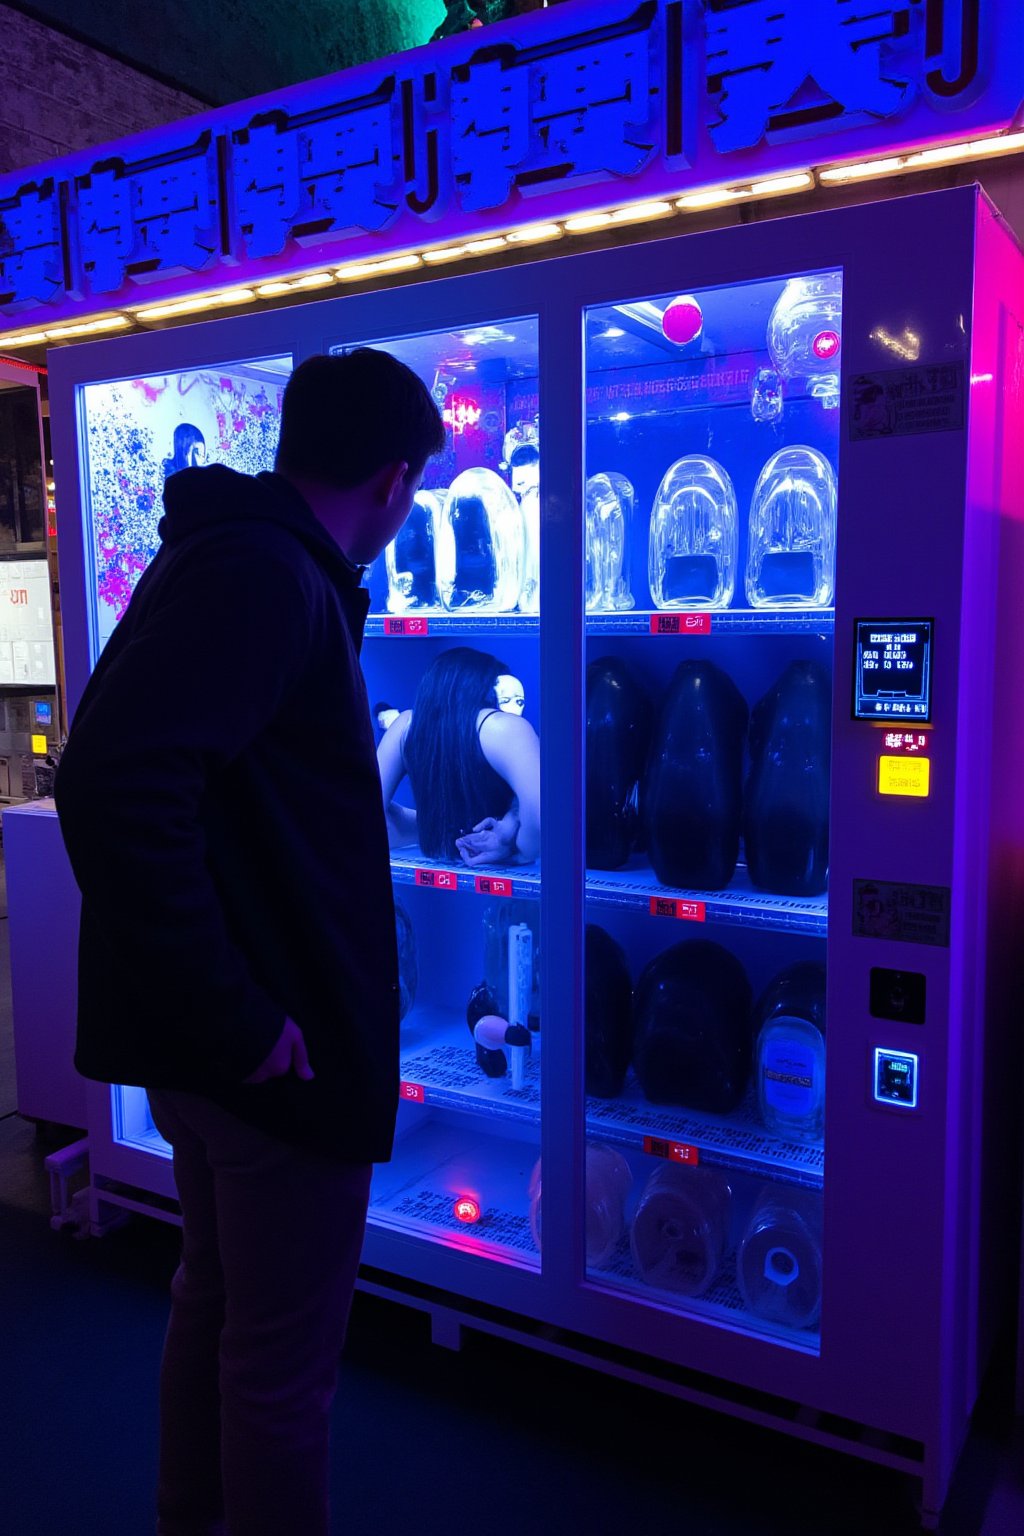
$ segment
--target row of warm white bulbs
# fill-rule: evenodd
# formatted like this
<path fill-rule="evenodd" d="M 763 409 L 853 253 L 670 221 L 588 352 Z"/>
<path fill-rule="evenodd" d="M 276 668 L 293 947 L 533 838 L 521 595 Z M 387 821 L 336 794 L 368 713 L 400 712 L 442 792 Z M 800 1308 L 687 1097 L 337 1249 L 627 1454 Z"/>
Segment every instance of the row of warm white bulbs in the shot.
<path fill-rule="evenodd" d="M 699 212 L 740 202 L 790 194 L 820 186 L 844 185 L 904 173 L 1024 151 L 1024 132 L 1015 132 L 822 169 L 809 169 L 728 187 L 711 188 L 670 199 L 637 203 L 611 210 L 578 215 L 555 222 L 533 224 L 499 234 L 452 245 L 412 251 L 250 286 L 237 286 L 165 303 L 133 307 L 124 312 L 0 337 L 0 349 L 36 346 L 52 341 L 74 340 L 124 329 L 139 323 L 156 322 L 332 286 L 338 282 L 351 282 L 488 255 L 506 249 L 534 245 L 600 229 L 659 220 L 680 212 Z"/>

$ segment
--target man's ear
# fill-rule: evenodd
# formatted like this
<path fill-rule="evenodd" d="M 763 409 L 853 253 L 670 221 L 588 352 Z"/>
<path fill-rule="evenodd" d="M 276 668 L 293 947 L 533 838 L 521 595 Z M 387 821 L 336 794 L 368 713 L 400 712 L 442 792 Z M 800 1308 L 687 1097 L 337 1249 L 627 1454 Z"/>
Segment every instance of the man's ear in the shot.
<path fill-rule="evenodd" d="M 378 491 L 383 504 L 390 507 L 402 492 L 410 465 L 405 461 L 395 461 L 382 467 L 378 474 Z"/>

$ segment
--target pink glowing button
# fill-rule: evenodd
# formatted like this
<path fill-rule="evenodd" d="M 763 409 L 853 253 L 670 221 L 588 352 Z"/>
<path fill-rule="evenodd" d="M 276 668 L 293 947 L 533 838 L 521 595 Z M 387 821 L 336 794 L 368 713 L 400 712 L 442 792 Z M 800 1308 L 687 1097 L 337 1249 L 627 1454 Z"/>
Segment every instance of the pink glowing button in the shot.
<path fill-rule="evenodd" d="M 835 330 L 824 330 L 816 335 L 812 343 L 812 349 L 816 357 L 824 361 L 830 360 L 836 356 L 840 350 L 841 338 Z"/>
<path fill-rule="evenodd" d="M 455 1217 L 464 1224 L 475 1224 L 480 1218 L 481 1213 L 479 1203 L 471 1197 L 462 1197 L 455 1202 L 454 1211 Z"/>
<path fill-rule="evenodd" d="M 662 318 L 662 325 L 665 336 L 674 343 L 681 345 L 689 344 L 700 335 L 703 327 L 703 313 L 700 305 L 696 298 L 688 295 L 674 298 L 667 307 Z"/>

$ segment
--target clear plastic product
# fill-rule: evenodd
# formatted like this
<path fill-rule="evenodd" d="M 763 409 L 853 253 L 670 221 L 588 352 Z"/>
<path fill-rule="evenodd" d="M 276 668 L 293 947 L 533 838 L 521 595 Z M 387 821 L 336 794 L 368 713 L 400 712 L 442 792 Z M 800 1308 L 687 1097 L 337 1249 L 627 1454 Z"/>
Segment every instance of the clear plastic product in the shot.
<path fill-rule="evenodd" d="M 696 454 L 679 459 L 665 474 L 655 499 L 649 532 L 649 582 L 653 604 L 660 609 L 727 609 L 734 597 L 738 559 L 738 506 L 732 481 L 726 470 L 712 458 Z"/>
<path fill-rule="evenodd" d="M 612 1257 L 626 1231 L 626 1205 L 633 1183 L 633 1175 L 625 1158 L 614 1148 L 598 1142 L 588 1142 L 586 1148 L 585 1223 L 586 1262 L 589 1267 L 600 1267 Z M 542 1244 L 542 1166 L 539 1160 L 533 1169 L 528 1190 L 531 1231 L 538 1251 Z"/>
<path fill-rule="evenodd" d="M 774 368 L 763 367 L 755 372 L 751 390 L 751 411 L 753 419 L 759 423 L 774 423 L 781 419 L 783 412 L 782 380 Z"/>
<path fill-rule="evenodd" d="M 820 1318 L 822 1275 L 822 1206 L 820 1193 L 797 1188 L 769 1185 L 761 1190 L 737 1253 L 737 1279 L 747 1309 L 757 1317 L 798 1330 L 813 1327 Z"/>
<path fill-rule="evenodd" d="M 801 1141 L 820 1141 L 824 1128 L 825 1062 L 825 966 L 814 962 L 802 962 L 787 968 L 773 979 L 755 1008 L 755 1071 L 759 1110 L 766 1126 L 780 1136 Z"/>
<path fill-rule="evenodd" d="M 394 615 L 439 608 L 435 566 L 435 539 L 442 506 L 442 498 L 433 492 L 421 489 L 417 494 L 409 517 L 393 541 L 387 545 L 385 554 L 388 584 L 387 610 Z"/>
<path fill-rule="evenodd" d="M 494 471 L 484 468 L 473 468 L 460 473 L 451 485 L 438 524 L 435 548 L 438 592 L 443 607 L 449 611 L 508 613 L 515 611 L 523 589 L 526 552 L 526 533 L 523 513 L 511 489 Z"/>
<path fill-rule="evenodd" d="M 633 485 L 624 475 L 610 471 L 589 476 L 586 485 L 586 581 L 585 604 L 588 612 L 611 612 L 632 610 L 634 599 L 630 585 L 630 536 L 635 496 Z"/>
<path fill-rule="evenodd" d="M 653 1287 L 696 1298 L 710 1289 L 719 1274 L 727 1245 L 733 1191 L 724 1174 L 716 1170 L 665 1163 L 653 1173 L 642 1193 L 632 1225 L 631 1244 L 634 1261 L 643 1280 Z"/>
<path fill-rule="evenodd" d="M 810 446 L 791 446 L 778 451 L 766 462 L 757 480 L 750 507 L 746 584 L 747 601 L 754 608 L 828 607 L 834 594 L 837 503 L 836 475 L 826 456 Z"/>
<path fill-rule="evenodd" d="M 769 353 L 780 375 L 785 379 L 805 379 L 810 393 L 828 410 L 838 407 L 840 395 L 839 357 L 842 338 L 842 275 L 836 272 L 790 279 L 787 283 L 770 316 L 767 337 Z"/>
<path fill-rule="evenodd" d="M 521 613 L 538 614 L 540 610 L 540 507 L 539 486 L 531 485 L 524 492 L 520 501 L 520 508 L 524 524 L 525 542 L 525 561 L 523 581 L 518 606 Z"/>

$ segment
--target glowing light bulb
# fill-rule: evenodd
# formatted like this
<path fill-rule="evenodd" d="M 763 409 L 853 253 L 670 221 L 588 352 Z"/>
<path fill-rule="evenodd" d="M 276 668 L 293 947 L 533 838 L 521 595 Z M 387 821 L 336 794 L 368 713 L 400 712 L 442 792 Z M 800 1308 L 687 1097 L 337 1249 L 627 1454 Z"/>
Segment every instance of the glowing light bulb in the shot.
<path fill-rule="evenodd" d="M 454 1211 L 456 1219 L 465 1224 L 473 1224 L 479 1221 L 481 1213 L 479 1203 L 471 1197 L 462 1197 L 455 1202 Z"/>

